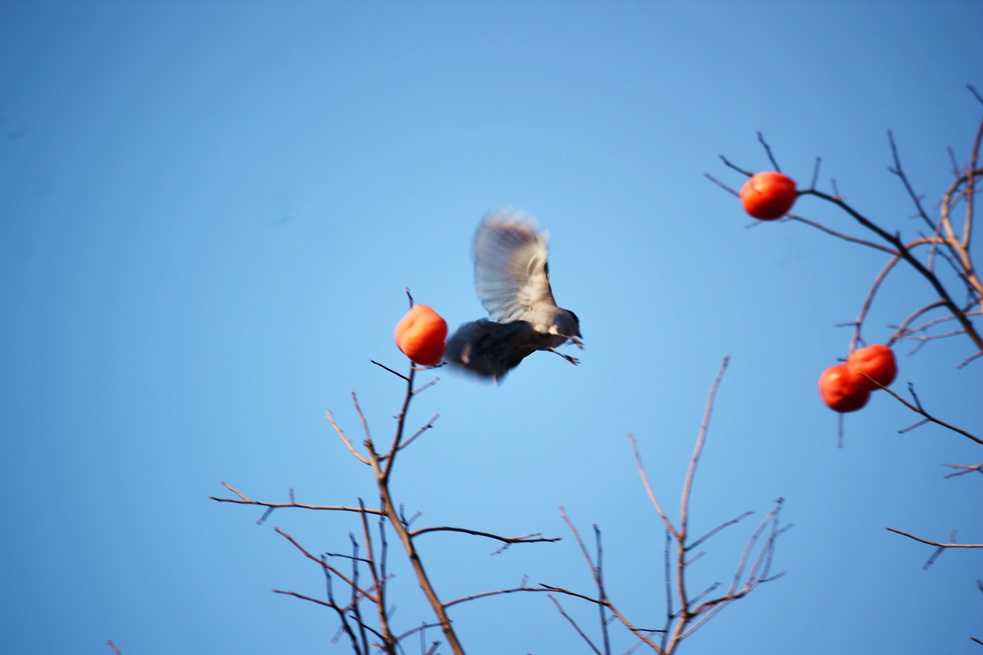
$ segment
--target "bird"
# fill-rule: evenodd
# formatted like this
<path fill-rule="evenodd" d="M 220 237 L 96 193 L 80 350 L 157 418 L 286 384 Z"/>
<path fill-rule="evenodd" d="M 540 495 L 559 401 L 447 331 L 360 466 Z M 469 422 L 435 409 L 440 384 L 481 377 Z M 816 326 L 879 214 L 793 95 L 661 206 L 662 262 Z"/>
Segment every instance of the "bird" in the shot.
<path fill-rule="evenodd" d="M 445 360 L 454 367 L 496 382 L 502 379 L 526 357 L 536 351 L 552 351 L 573 364 L 579 364 L 578 359 L 555 349 L 569 341 L 583 349 L 579 319 L 572 311 L 558 307 L 554 299 L 549 279 L 548 254 L 548 232 L 539 230 L 536 218 L 519 211 L 501 210 L 485 214 L 475 233 L 473 247 L 475 289 L 478 297 L 490 317 L 462 324 L 446 344 Z"/>

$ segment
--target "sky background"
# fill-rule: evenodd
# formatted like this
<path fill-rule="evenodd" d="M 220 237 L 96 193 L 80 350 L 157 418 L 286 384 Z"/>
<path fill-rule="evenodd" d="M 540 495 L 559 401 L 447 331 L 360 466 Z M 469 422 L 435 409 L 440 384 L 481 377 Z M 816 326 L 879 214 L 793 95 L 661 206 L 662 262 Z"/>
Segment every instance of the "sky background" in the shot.
<path fill-rule="evenodd" d="M 225 480 L 256 499 L 331 504 L 374 503 L 372 477 L 331 432 L 326 410 L 356 439 L 361 429 L 349 393 L 356 390 L 376 436 L 391 435 L 403 385 L 369 359 L 406 370 L 391 331 L 406 309 L 405 286 L 454 325 L 485 315 L 472 289 L 470 241 L 481 215 L 500 206 L 525 209 L 550 231 L 552 285 L 559 304 L 578 313 L 586 345 L 578 368 L 547 352 L 530 357 L 497 388 L 441 370 L 418 376 L 441 381 L 416 399 L 409 424 L 441 418 L 398 462 L 392 489 L 422 525 L 455 525 L 515 535 L 540 531 L 563 542 L 516 547 L 491 558 L 495 544 L 466 536 L 430 535 L 420 547 L 444 599 L 531 581 L 592 592 L 591 576 L 558 513 L 560 504 L 585 534 L 595 522 L 603 529 L 609 595 L 643 626 L 662 623 L 662 528 L 638 478 L 625 433 L 636 434 L 656 492 L 674 512 L 710 384 L 725 354 L 731 356 L 693 493 L 692 530 L 699 534 L 749 509 L 761 516 L 782 496 L 790 529 L 779 541 L 774 568 L 788 573 L 723 611 L 685 644 L 682 653 L 979 653 L 983 629 L 982 564 L 977 551 L 947 552 L 927 571 L 921 568 L 933 549 L 884 531 L 887 525 L 931 539 L 983 542 L 980 476 L 945 479 L 943 463 L 977 464 L 979 446 L 934 426 L 897 434 L 919 418 L 882 392 L 844 422 L 845 446 L 837 449 L 837 416 L 820 403 L 814 386 L 820 371 L 847 354 L 852 321 L 885 257 L 794 222 L 750 225 L 735 199 L 702 177 L 705 171 L 738 188 L 743 178 L 720 163 L 720 153 L 750 170 L 770 168 L 755 133 L 763 130 L 785 172 L 807 184 L 817 155 L 823 158 L 821 182 L 888 229 L 914 235 L 913 207 L 888 167 L 890 128 L 912 182 L 933 210 L 952 177 L 949 146 L 964 163 L 983 110 L 964 85 L 983 89 L 983 2 L 240 3 L 0 2 L 0 242 L 1 496 L 0 644 L 5 652 L 107 654 L 109 638 L 125 653 L 346 653 L 329 612 L 270 589 L 323 594 L 321 573 L 272 530 L 277 525 L 315 552 L 346 550 L 353 517 L 282 509 L 258 527 L 259 509 L 211 502 Z M 452 611 L 470 653 L 580 653 L 588 650 L 545 596 L 477 600 Z M 933 342 L 915 354 L 899 346 L 899 392 L 911 381 L 931 412 L 979 434 L 983 360 L 955 369 L 974 349 L 965 337 Z M 900 270 L 881 289 L 863 336 L 872 344 L 932 296 L 926 283 Z M 754 518 L 706 543 L 707 555 L 692 567 L 693 588 L 729 580 Z M 431 616 L 393 551 L 395 622 L 404 630 Z M 843 231 L 857 232 L 845 216 L 806 196 L 795 210 Z M 594 610 L 563 602 L 594 633 Z M 634 642 L 617 632 L 616 653 Z"/>

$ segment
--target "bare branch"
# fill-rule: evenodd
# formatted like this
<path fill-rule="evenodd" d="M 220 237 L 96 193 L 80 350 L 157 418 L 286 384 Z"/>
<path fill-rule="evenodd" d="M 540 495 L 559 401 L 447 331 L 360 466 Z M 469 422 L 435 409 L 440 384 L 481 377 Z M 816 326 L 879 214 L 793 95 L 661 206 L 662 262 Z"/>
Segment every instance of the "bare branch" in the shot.
<path fill-rule="evenodd" d="M 522 592 L 543 593 L 554 591 L 560 592 L 560 590 L 549 589 L 545 586 L 539 587 L 528 587 L 523 585 L 519 587 L 482 592 L 459 598 L 445 603 L 445 607 L 449 608 L 455 605 L 474 600 L 496 596 Z M 569 592 L 563 592 L 592 602 L 599 602 L 595 599 L 570 592 Z"/>
<path fill-rule="evenodd" d="M 236 504 L 253 505 L 274 509 L 283 508 L 295 508 L 313 510 L 319 510 L 338 511 L 373 514 L 379 515 L 383 513 L 379 510 L 369 509 L 363 509 L 355 507 L 341 506 L 313 505 L 293 502 L 283 503 L 275 503 L 251 499 L 242 494 L 231 485 L 225 482 L 221 482 L 224 486 L 237 495 L 240 499 L 213 497 L 209 497 L 211 500 Z"/>
<path fill-rule="evenodd" d="M 274 526 L 274 531 L 282 536 L 286 539 L 306 557 L 315 562 L 324 570 L 328 570 L 360 593 L 364 597 L 374 601 L 375 597 L 370 593 L 361 588 L 351 579 L 321 559 L 313 555 L 288 534 Z"/>
<path fill-rule="evenodd" d="M 636 462 L 636 465 L 650 501 L 653 505 L 667 527 L 667 529 L 674 537 L 679 538 L 679 533 L 668 517 L 655 495 L 643 464 L 636 440 L 633 435 L 629 432 L 628 437 L 630 441 Z"/>
<path fill-rule="evenodd" d="M 917 537 L 906 532 L 888 527 L 885 527 L 886 530 L 909 538 L 915 541 L 940 548 L 983 548 L 983 543 L 979 544 L 972 544 L 952 542 L 936 542 Z"/>
<path fill-rule="evenodd" d="M 660 653 L 663 651 L 646 635 L 645 631 L 637 629 L 606 597 L 595 599 L 559 588 L 542 584 L 544 588 L 601 604 L 608 608 L 621 623 L 638 638 L 642 640 Z M 561 516 L 573 534 L 586 560 L 598 589 L 603 593 L 603 582 L 599 570 L 595 565 L 576 527 L 566 515 L 565 510 L 561 507 Z"/>
<path fill-rule="evenodd" d="M 380 367 L 405 381 L 409 381 L 408 376 L 398 372 L 393 369 L 378 362 L 374 360 L 370 360 L 371 363 L 376 365 Z"/>
<path fill-rule="evenodd" d="M 427 430 L 432 428 L 435 421 L 439 418 L 439 414 L 435 413 L 424 426 L 418 429 L 415 433 L 399 446 L 399 450 L 405 449 L 407 447 Z M 385 459 L 386 457 L 381 458 Z"/>
<path fill-rule="evenodd" d="M 902 167 L 896 143 L 892 132 L 888 131 L 888 138 L 892 154 L 893 163 L 893 167 L 889 167 L 889 171 L 900 179 L 905 189 L 915 206 L 918 214 L 930 228 L 935 228 L 934 222 L 930 219 L 921 202 L 921 197 L 917 195 Z"/>
<path fill-rule="evenodd" d="M 597 648 L 579 626 L 575 620 L 566 613 L 556 597 L 551 594 L 547 595 L 556 606 L 559 612 L 571 625 L 575 630 L 597 655 L 602 655 L 601 651 Z"/>
<path fill-rule="evenodd" d="M 890 338 L 887 345 L 889 345 L 898 339 L 902 338 L 923 330 L 932 324 L 926 324 L 914 330 L 908 327 L 919 317 L 933 310 L 944 306 L 943 301 L 936 301 L 918 309 L 906 318 L 901 324 L 897 326 L 895 333 Z M 933 323 L 944 320 L 948 320 L 953 317 L 949 317 L 945 319 L 937 319 Z"/>
<path fill-rule="evenodd" d="M 961 465 L 945 464 L 943 465 L 955 470 L 952 472 L 943 477 L 950 478 L 960 476 L 968 473 L 977 472 L 983 474 L 983 463 L 975 465 Z"/>
<path fill-rule="evenodd" d="M 967 544 L 955 542 L 955 531 L 952 532 L 951 539 L 948 543 L 932 541 L 917 537 L 911 534 L 895 529 L 889 527 L 885 527 L 886 530 L 904 536 L 917 542 L 936 547 L 936 549 L 922 567 L 927 570 L 944 551 L 951 548 L 967 548 L 976 549 L 983 548 L 983 544 Z"/>
<path fill-rule="evenodd" d="M 704 176 L 721 188 L 735 196 L 739 197 L 739 192 L 731 188 L 708 173 L 704 171 Z"/>
<path fill-rule="evenodd" d="M 608 600 L 603 581 L 603 552 L 601 532 L 598 526 L 595 523 L 593 527 L 595 536 L 597 567 L 597 582 L 599 598 L 607 602 Z M 608 620 L 605 613 L 605 604 L 598 605 L 600 627 L 601 627 L 605 655 L 610 655 L 610 639 L 608 627 Z"/>
<path fill-rule="evenodd" d="M 369 461 L 366 457 L 359 453 L 352 443 L 333 419 L 332 412 L 328 411 L 326 415 L 329 422 L 339 437 L 343 442 L 351 453 L 364 464 L 368 465 Z"/>
<path fill-rule="evenodd" d="M 728 160 L 724 155 L 720 155 L 720 158 L 725 165 L 730 168 L 736 171 L 741 173 L 747 177 L 751 178 L 754 174 L 737 166 Z"/>
<path fill-rule="evenodd" d="M 319 605 L 334 609 L 337 607 L 331 603 L 315 598 L 297 593 L 292 591 L 273 589 L 272 592 L 274 593 L 291 596 L 303 600 Z"/>
<path fill-rule="evenodd" d="M 983 105 L 983 98 L 973 85 L 967 83 L 967 88 L 976 98 Z"/>
<path fill-rule="evenodd" d="M 410 536 L 414 538 L 423 534 L 431 532 L 456 532 L 483 537 L 502 542 L 509 545 L 519 543 L 558 542 L 561 538 L 552 538 L 540 537 L 541 533 L 534 533 L 513 537 L 507 537 L 491 533 L 453 526 L 436 526 L 432 527 L 423 528 L 410 532 Z"/>
<path fill-rule="evenodd" d="M 709 391 L 703 418 L 694 450 L 690 462 L 683 488 L 682 498 L 680 506 L 680 525 L 679 534 L 680 540 L 684 542 L 688 529 L 688 514 L 689 502 L 696 469 L 705 443 L 716 394 L 725 372 L 729 363 L 729 356 L 725 356 Z"/>
<path fill-rule="evenodd" d="M 377 595 L 373 600 L 376 606 L 382 640 L 387 646 L 388 650 L 393 650 L 397 641 L 393 635 L 388 621 L 385 583 L 386 578 L 385 565 L 385 551 L 377 565 L 373 542 L 367 519 L 367 514 L 363 511 L 360 516 L 366 548 L 367 564 L 373 584 L 373 588 L 377 590 Z M 359 497 L 359 508 L 365 509 L 363 500 Z M 381 524 L 380 531 L 384 541 L 384 523 Z M 359 570 L 355 566 L 355 574 Z M 357 600 L 353 598 L 353 604 Z"/>
<path fill-rule="evenodd" d="M 862 373 L 862 375 L 880 388 L 886 391 L 904 405 L 913 411 L 923 416 L 929 421 L 966 437 L 979 444 L 983 445 L 983 440 L 962 429 L 952 425 L 935 417 L 922 408 L 920 403 L 915 393 L 913 384 L 909 383 L 909 391 L 915 401 L 915 405 L 902 398 L 895 392 L 874 380 L 867 375 Z M 900 432 L 908 431 L 909 428 Z"/>
<path fill-rule="evenodd" d="M 855 243 L 893 255 L 897 255 L 896 251 L 882 245 L 845 234 L 831 229 L 822 224 L 803 217 L 797 214 L 788 213 L 786 219 L 800 222 L 820 230 L 835 237 L 846 241 Z"/>
<path fill-rule="evenodd" d="M 762 145 L 766 152 L 769 160 L 774 168 L 775 171 L 782 172 L 775 158 L 769 145 L 764 138 L 762 132 L 758 131 L 757 134 L 758 142 Z"/>
<path fill-rule="evenodd" d="M 440 377 L 436 377 L 431 380 L 417 388 L 412 392 L 414 396 L 415 395 L 420 393 L 435 385 L 440 382 Z"/>
<path fill-rule="evenodd" d="M 406 391 L 401 409 L 397 417 L 397 425 L 395 435 L 387 456 L 388 460 L 384 468 L 377 469 L 377 476 L 380 487 L 387 486 L 389 477 L 402 441 L 404 436 L 405 423 L 411 401 L 414 396 L 413 391 L 416 368 L 411 367 L 409 376 L 406 377 L 407 383 Z"/>
<path fill-rule="evenodd" d="M 721 524 L 714 528 L 704 535 L 695 541 L 687 545 L 685 549 L 689 550 L 695 548 L 717 533 L 726 528 L 737 523 L 755 513 L 752 511 L 746 511 L 737 517 Z"/>
<path fill-rule="evenodd" d="M 370 448 L 372 447 L 373 441 L 368 422 L 362 410 L 355 391 L 351 391 L 351 394 L 354 406 L 362 424 L 365 435 L 365 445 Z"/>
<path fill-rule="evenodd" d="M 820 169 L 822 160 L 817 156 L 814 166 L 812 180 L 811 178 L 810 188 L 815 188 L 818 182 L 819 174 Z"/>
<path fill-rule="evenodd" d="M 854 334 L 849 347 L 850 352 L 856 349 L 861 337 L 860 336 L 862 326 L 868 312 L 873 302 L 875 296 L 881 284 L 891 270 L 900 259 L 898 256 L 893 256 L 877 276 L 871 286 L 858 314 Z"/>
<path fill-rule="evenodd" d="M 891 245 L 901 258 L 905 260 L 912 268 L 928 281 L 944 304 L 957 319 L 978 349 L 983 350 L 983 337 L 978 333 L 973 325 L 953 300 L 948 291 L 933 271 L 929 270 L 906 246 L 902 241 L 899 236 L 888 232 L 865 217 L 841 199 L 811 188 L 800 193 L 813 195 L 839 207 L 863 226 L 876 234 Z"/>

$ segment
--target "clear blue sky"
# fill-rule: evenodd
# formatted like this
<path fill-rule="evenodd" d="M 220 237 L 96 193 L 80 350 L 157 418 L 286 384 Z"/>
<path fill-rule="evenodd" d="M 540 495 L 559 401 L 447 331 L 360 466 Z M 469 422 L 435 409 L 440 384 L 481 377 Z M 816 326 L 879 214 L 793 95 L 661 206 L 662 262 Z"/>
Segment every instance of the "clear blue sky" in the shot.
<path fill-rule="evenodd" d="M 368 473 L 330 432 L 325 410 L 358 435 L 349 392 L 357 389 L 376 434 L 389 434 L 402 388 L 369 359 L 403 368 L 391 331 L 405 308 L 404 286 L 456 325 L 484 315 L 472 289 L 469 239 L 487 210 L 510 205 L 536 215 L 552 235 L 551 267 L 556 300 L 579 315 L 587 347 L 577 368 L 550 354 L 535 354 L 497 389 L 439 371 L 440 383 L 420 396 L 410 423 L 442 418 L 400 461 L 394 491 L 421 523 L 568 537 L 556 508 L 562 504 L 585 532 L 595 522 L 604 529 L 609 594 L 636 616 L 662 621 L 661 528 L 637 477 L 625 433 L 637 435 L 657 492 L 674 508 L 709 386 L 723 355 L 731 355 L 693 501 L 696 533 L 783 496 L 792 530 L 780 539 L 775 567 L 789 573 L 724 611 L 697 634 L 683 653 L 978 652 L 983 625 L 980 554 L 952 551 L 923 571 L 930 549 L 884 531 L 888 525 L 930 538 L 982 542 L 979 476 L 945 480 L 943 462 L 975 464 L 981 456 L 969 441 L 930 426 L 898 435 L 917 418 L 883 393 L 846 421 L 846 447 L 836 448 L 837 417 L 817 401 L 818 372 L 847 353 L 847 329 L 884 258 L 791 222 L 750 228 L 735 200 L 702 177 L 704 170 L 739 186 L 716 157 L 722 153 L 750 169 L 768 168 L 754 133 L 764 131 L 787 173 L 807 181 L 817 154 L 848 200 L 890 229 L 910 232 L 912 208 L 891 174 L 886 130 L 893 129 L 912 180 L 932 207 L 952 176 L 947 146 L 964 162 L 982 110 L 964 86 L 983 88 L 983 4 L 978 2 L 246 3 L 7 2 L 0 3 L 0 261 L 2 389 L 0 639 L 4 652 L 106 654 L 111 637 L 125 653 L 345 653 L 329 613 L 269 589 L 322 594 L 323 579 L 271 529 L 278 525 L 316 551 L 345 549 L 351 517 L 281 511 L 257 527 L 258 510 L 211 502 L 225 480 L 258 499 L 347 504 L 374 497 Z M 436 534 L 423 545 L 439 590 L 448 598 L 531 580 L 591 591 L 591 579 L 573 542 L 515 548 L 493 558 L 486 541 Z M 453 613 L 471 653 L 585 653 L 578 638 L 545 597 L 509 597 L 473 603 Z M 911 380 L 932 411 L 979 434 L 983 360 L 957 371 L 972 345 L 954 338 L 901 357 L 898 390 Z M 899 274 L 882 289 L 865 335 L 872 342 L 930 297 L 923 281 Z M 728 581 L 749 524 L 710 541 L 693 584 Z M 408 572 L 398 569 L 400 625 L 428 617 Z M 806 197 L 799 212 L 848 230 L 844 218 Z"/>

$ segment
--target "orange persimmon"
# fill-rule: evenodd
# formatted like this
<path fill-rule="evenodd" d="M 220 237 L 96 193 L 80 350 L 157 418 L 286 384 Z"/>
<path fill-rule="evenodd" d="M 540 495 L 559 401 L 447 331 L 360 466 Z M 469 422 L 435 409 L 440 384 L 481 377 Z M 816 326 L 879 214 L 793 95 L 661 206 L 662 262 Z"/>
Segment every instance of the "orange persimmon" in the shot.
<path fill-rule="evenodd" d="M 827 368 L 821 375 L 818 382 L 819 393 L 825 404 L 835 411 L 843 413 L 859 410 L 867 403 L 870 393 L 867 389 L 861 388 L 855 384 L 853 375 L 847 363 L 842 363 Z"/>
<path fill-rule="evenodd" d="M 881 344 L 875 344 L 853 351 L 848 357 L 847 363 L 853 377 L 853 382 L 857 387 L 871 391 L 881 388 L 861 374 L 865 374 L 882 386 L 886 387 L 892 383 L 896 377 L 898 371 L 894 354 L 888 346 Z"/>
<path fill-rule="evenodd" d="M 755 174 L 744 184 L 740 192 L 740 198 L 745 211 L 750 215 L 761 220 L 773 220 L 784 216 L 792 207 L 797 197 L 797 190 L 795 181 L 779 172 L 768 171 Z"/>
<path fill-rule="evenodd" d="M 394 336 L 396 344 L 401 351 L 415 363 L 431 366 L 437 365 L 442 359 L 448 330 L 446 321 L 427 305 L 415 304 L 396 325 Z"/>

